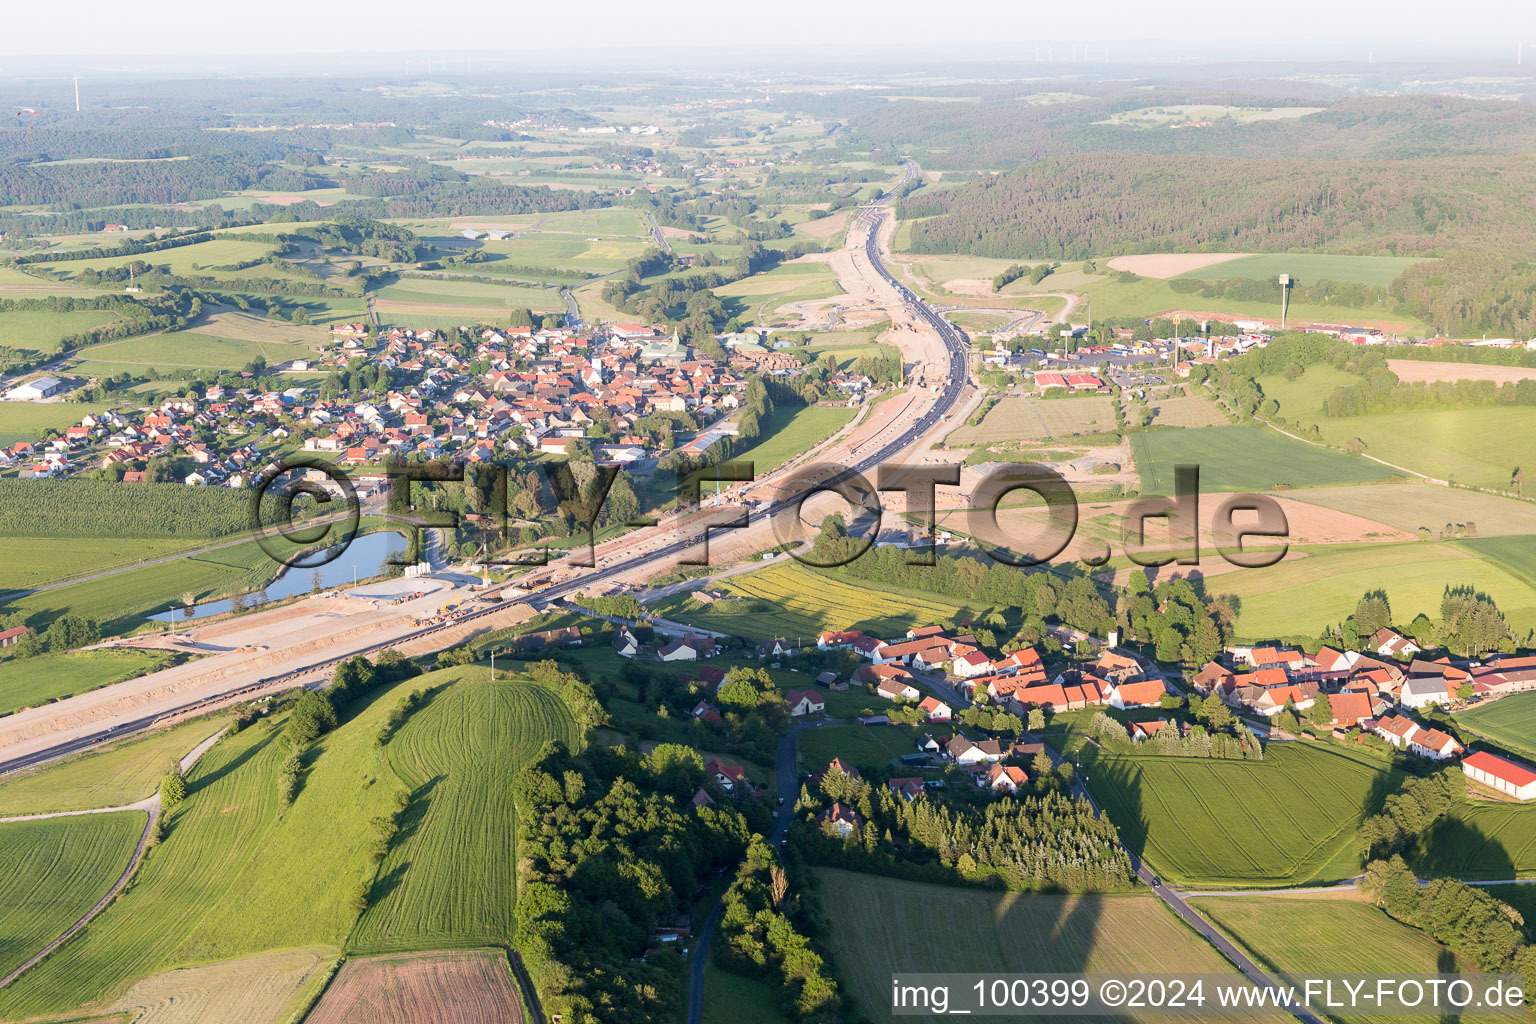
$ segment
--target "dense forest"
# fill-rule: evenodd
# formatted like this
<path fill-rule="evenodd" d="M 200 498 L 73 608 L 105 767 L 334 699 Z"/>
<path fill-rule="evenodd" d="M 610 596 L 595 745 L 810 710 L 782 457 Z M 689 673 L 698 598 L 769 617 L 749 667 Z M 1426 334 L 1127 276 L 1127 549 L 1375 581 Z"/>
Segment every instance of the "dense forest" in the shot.
<path fill-rule="evenodd" d="M 1414 254 L 1459 249 L 1521 253 L 1536 250 L 1536 213 L 1524 199 L 1536 189 L 1536 162 L 1511 156 L 1383 162 L 1221 157 L 1201 158 L 1095 153 L 1036 161 L 1011 172 L 949 190 L 919 192 L 899 204 L 905 219 L 927 218 L 912 225 L 911 250 L 920 253 L 960 252 L 1007 258 L 1076 259 L 1125 253 L 1172 251 L 1307 251 Z"/>
<path fill-rule="evenodd" d="M 703 759 L 691 748 L 662 744 L 645 757 L 622 748 L 592 747 L 579 756 L 552 742 L 537 761 L 521 771 L 515 781 L 521 875 L 517 905 L 518 946 L 546 1009 L 573 1024 L 638 1024 L 677 1017 L 682 1006 L 683 961 L 668 952 L 643 958 L 658 925 L 687 910 L 697 888 L 712 868 L 737 861 L 747 848 L 749 830 L 743 816 L 727 804 L 691 808 L 688 801 L 704 781 Z"/>

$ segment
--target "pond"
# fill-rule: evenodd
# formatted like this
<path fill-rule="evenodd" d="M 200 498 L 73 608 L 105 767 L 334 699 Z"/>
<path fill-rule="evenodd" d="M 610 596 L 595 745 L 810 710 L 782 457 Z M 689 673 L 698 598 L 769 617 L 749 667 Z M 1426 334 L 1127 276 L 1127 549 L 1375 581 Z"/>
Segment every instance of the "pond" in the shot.
<path fill-rule="evenodd" d="M 315 588 L 314 573 L 319 572 L 319 589 L 327 590 L 382 573 L 387 558 L 397 558 L 407 551 L 408 543 L 404 534 L 393 531 L 381 531 L 356 537 L 341 556 L 315 569 L 300 568 L 286 569 L 263 589 L 244 596 L 245 607 L 252 608 L 266 602 L 311 593 Z M 199 604 L 191 608 L 181 607 L 148 616 L 153 621 L 175 623 L 226 613 L 234 608 L 234 599 L 223 599 Z"/>

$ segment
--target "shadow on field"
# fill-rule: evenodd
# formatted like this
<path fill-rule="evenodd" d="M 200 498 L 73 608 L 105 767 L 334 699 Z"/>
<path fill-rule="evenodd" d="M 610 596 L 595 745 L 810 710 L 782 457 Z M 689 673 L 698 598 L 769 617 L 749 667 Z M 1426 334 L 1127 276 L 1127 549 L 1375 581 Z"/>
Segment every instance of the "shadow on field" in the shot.
<path fill-rule="evenodd" d="M 199 774 L 188 780 L 188 793 L 189 797 L 216 783 L 231 773 L 236 771 L 271 745 L 280 735 L 280 730 L 274 730 L 249 747 L 238 756 L 224 763 L 214 770 L 205 774 Z"/>
<path fill-rule="evenodd" d="M 997 918 L 994 949 L 998 951 L 998 963 L 977 964 L 953 969 L 968 970 L 998 970 L 1007 972 L 1079 974 L 1089 972 L 1091 956 L 1097 942 L 1104 910 L 1104 897 L 1096 893 L 1086 893 L 1074 898 L 1052 895 L 1023 895 L 1007 898 Z M 971 1019 L 1017 1021 L 1022 1018 L 979 1015 Z M 1077 1017 L 1078 1021 L 1114 1021 L 1119 1018 Z"/>
<path fill-rule="evenodd" d="M 1442 947 L 1437 953 L 1437 973 L 1444 974 L 1450 974 L 1457 973 L 1459 969 L 1454 954 L 1448 949 Z M 1452 1012 L 1445 1012 L 1440 1015 L 1439 1020 L 1442 1024 L 1459 1024 L 1462 1015 Z"/>
<path fill-rule="evenodd" d="M 399 827 L 390 842 L 390 847 L 394 849 L 417 833 L 426 815 L 430 802 L 430 794 L 445 777 L 438 774 L 412 791 L 409 802 L 401 813 Z M 386 873 L 377 876 L 369 889 L 368 904 L 374 906 L 387 897 L 403 880 L 412 865 L 409 861 L 398 863 Z"/>
<path fill-rule="evenodd" d="M 1095 752 L 1092 757 L 1084 756 L 1079 770 L 1081 778 L 1103 813 L 1107 814 L 1118 830 L 1123 844 L 1138 860 L 1144 857 L 1150 825 L 1144 814 L 1141 790 L 1141 770 L 1133 757 L 1109 758 L 1101 756 L 1095 748 L 1087 747 Z"/>
<path fill-rule="evenodd" d="M 1427 877 L 1449 876 L 1462 879 L 1485 880 L 1514 878 L 1516 874 L 1514 863 L 1503 843 L 1453 814 L 1441 819 L 1431 830 L 1411 859 L 1410 864 L 1419 875 Z"/>

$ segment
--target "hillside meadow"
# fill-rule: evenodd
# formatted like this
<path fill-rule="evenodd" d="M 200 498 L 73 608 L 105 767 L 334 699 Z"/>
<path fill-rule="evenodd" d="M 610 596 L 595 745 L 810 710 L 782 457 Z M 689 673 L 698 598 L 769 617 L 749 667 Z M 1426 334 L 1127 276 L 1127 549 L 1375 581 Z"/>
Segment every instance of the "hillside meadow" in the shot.
<path fill-rule="evenodd" d="M 1518 635 L 1536 626 L 1536 588 L 1525 578 L 1460 543 L 1414 542 L 1398 544 L 1335 545 L 1298 551 L 1305 557 L 1291 558 L 1270 567 L 1226 573 L 1213 586 L 1240 599 L 1236 631 L 1243 638 L 1303 637 L 1315 638 L 1324 627 L 1335 625 L 1351 614 L 1361 595 L 1373 589 L 1386 589 L 1396 620 L 1405 623 L 1421 612 L 1437 618 L 1445 587 L 1469 585 L 1492 596 Z"/>
<path fill-rule="evenodd" d="M 291 753 L 282 731 L 286 715 L 263 719 L 214 745 L 192 770 L 187 800 L 170 815 L 165 842 L 151 852 L 129 889 L 90 928 L 0 995 L 0 1018 L 98 1008 L 119 998 L 136 980 L 169 969 L 293 947 L 338 951 L 350 941 L 388 945 L 477 945 L 510 937 L 514 894 L 510 773 L 547 738 L 572 739 L 575 727 L 557 696 L 525 681 L 490 681 L 486 670 L 448 669 L 381 688 L 358 701 L 340 725 L 303 754 L 304 769 L 294 801 L 286 805 L 279 794 L 279 768 Z M 403 696 L 421 688 L 434 692 L 384 748 L 375 745 L 382 722 Z M 372 821 L 395 811 L 399 797 L 408 797 L 403 824 L 381 869 L 369 855 L 378 838 Z M 353 895 L 360 887 L 369 893 L 371 917 L 360 922 Z"/>
<path fill-rule="evenodd" d="M 823 573 L 795 564 L 782 563 L 721 582 L 722 588 L 742 599 L 702 605 L 685 594 L 665 599 L 654 606 L 660 615 L 707 629 L 729 632 L 754 640 L 768 640 L 781 636 L 810 642 L 823 631 L 858 627 L 879 636 L 889 636 L 919 626 L 990 611 L 991 605 L 968 605 L 937 595 L 882 586 L 862 580 L 840 579 L 833 570 Z"/>
<path fill-rule="evenodd" d="M 147 819 L 141 811 L 0 824 L 0 862 L 6 866 L 0 874 L 0 978 L 9 974 L 60 935 L 103 897 L 127 866 Z"/>
<path fill-rule="evenodd" d="M 548 688 L 528 682 L 492 681 L 488 669 L 466 668 L 431 673 L 417 684 L 435 689 L 427 704 L 417 709 L 387 744 L 388 765 L 412 796 L 402 822 L 402 833 L 381 866 L 370 905 L 351 935 L 348 949 L 368 952 L 510 943 L 515 931 L 517 816 L 511 789 L 516 774 L 548 740 L 558 739 L 573 747 L 580 741 L 575 724 L 561 696 Z"/>
<path fill-rule="evenodd" d="M 154 729 L 135 737 L 101 745 L 70 757 L 13 773 L 0 778 L 0 817 L 127 805 L 151 795 L 172 763 L 179 760 L 204 740 L 224 728 L 224 722 L 202 717 L 167 728 Z"/>

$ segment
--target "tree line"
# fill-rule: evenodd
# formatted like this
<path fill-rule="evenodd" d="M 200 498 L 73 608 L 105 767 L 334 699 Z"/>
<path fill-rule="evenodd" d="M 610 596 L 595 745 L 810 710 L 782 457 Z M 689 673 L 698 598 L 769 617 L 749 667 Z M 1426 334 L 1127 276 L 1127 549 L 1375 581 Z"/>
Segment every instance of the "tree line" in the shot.
<path fill-rule="evenodd" d="M 748 846 L 747 820 L 730 805 L 688 806 L 703 774 L 701 758 L 692 749 L 663 744 L 646 757 L 625 748 L 588 747 L 579 755 L 552 741 L 515 779 L 520 865 L 516 944 L 546 1010 L 573 1024 L 643 1024 L 677 1016 L 682 1007 L 683 962 L 669 951 L 645 957 L 657 926 L 687 909 L 697 888 L 714 867 L 736 862 Z"/>
<path fill-rule="evenodd" d="M 1536 166 L 1514 157 L 1475 157 L 1388 162 L 1219 157 L 1200 159 L 1108 153 L 1087 153 L 1033 161 L 1015 170 L 952 189 L 918 193 L 898 204 L 899 216 L 913 221 L 910 251 L 1067 261 L 1129 253 L 1175 251 L 1335 251 L 1407 254 L 1461 249 L 1488 252 L 1530 253 L 1536 234 L 1536 214 L 1522 199 L 1536 187 Z"/>

